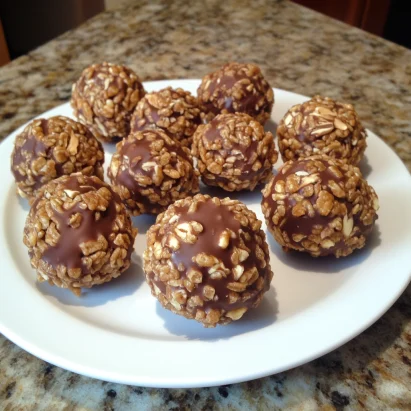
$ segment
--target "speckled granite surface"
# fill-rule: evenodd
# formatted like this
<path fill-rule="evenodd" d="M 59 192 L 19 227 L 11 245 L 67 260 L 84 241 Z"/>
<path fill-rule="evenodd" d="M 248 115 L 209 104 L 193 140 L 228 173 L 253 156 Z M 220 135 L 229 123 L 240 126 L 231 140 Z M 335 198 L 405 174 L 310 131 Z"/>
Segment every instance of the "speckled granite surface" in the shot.
<path fill-rule="evenodd" d="M 169 78 L 197 78 L 229 60 L 251 61 L 260 65 L 271 85 L 307 95 L 319 93 L 353 102 L 365 124 L 389 143 L 411 170 L 411 51 L 405 49 L 285 1 L 256 0 L 250 1 L 204 1 L 196 3 L 179 0 L 162 5 L 153 1 L 130 2 L 130 6 L 100 15 L 73 31 L 0 69 L 0 137 L 4 138 L 17 127 L 34 116 L 69 99 L 71 84 L 88 64 L 104 60 L 124 63 L 133 67 L 143 80 Z M 357 338 L 326 356 L 293 370 L 251 382 L 207 389 L 173 390 L 147 389 L 107 383 L 80 376 L 50 365 L 26 353 L 0 335 L 0 408 L 8 410 L 73 410 L 238 409 L 242 408 L 315 410 L 348 409 L 411 409 L 411 288 L 409 287 L 396 304 L 373 326 Z"/>

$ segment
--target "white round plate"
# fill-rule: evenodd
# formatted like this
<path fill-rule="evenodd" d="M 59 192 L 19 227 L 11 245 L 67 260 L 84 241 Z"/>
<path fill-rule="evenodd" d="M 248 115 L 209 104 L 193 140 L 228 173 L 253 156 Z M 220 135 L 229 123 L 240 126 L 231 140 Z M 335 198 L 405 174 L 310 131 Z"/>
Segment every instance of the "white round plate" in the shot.
<path fill-rule="evenodd" d="M 28 209 L 27 201 L 17 198 L 12 176 L 9 169 L 9 158 L 18 129 L 0 145 L 0 170 L 2 181 L 0 188 L 0 216 L 2 223 L 0 238 L 1 267 L 0 274 L 0 332 L 29 352 L 51 363 L 75 372 L 104 380 L 151 387 L 195 387 L 219 385 L 253 379 L 286 370 L 314 359 L 336 348 L 356 336 L 379 318 L 397 299 L 410 280 L 411 260 L 411 178 L 403 163 L 383 141 L 369 131 L 366 159 L 360 166 L 380 197 L 379 219 L 366 247 L 349 257 L 337 260 L 333 258 L 314 259 L 299 253 L 284 253 L 268 233 L 271 260 L 274 276 L 271 289 L 266 294 L 260 307 L 249 313 L 240 321 L 213 329 L 204 329 L 199 323 L 167 312 L 151 295 L 141 268 L 141 256 L 145 246 L 145 232 L 155 219 L 149 215 L 133 219 L 140 232 L 136 240 L 136 250 L 131 268 L 120 277 L 110 283 L 87 290 L 79 299 L 67 290 L 36 282 L 22 239 L 23 228 Z M 289 107 L 307 100 L 304 96 L 277 89 L 275 95 L 276 101 L 271 123 L 266 127 L 273 129 Z M 145 83 L 145 88 L 150 91 L 168 86 L 181 87 L 195 94 L 199 80 L 172 80 Z M 261 192 L 234 194 L 263 219 L 260 208 Z M 68 102 L 48 112 L 42 116 L 62 115 L 72 116 Z M 105 145 L 107 165 L 115 146 Z M 214 195 L 227 196 L 225 192 L 213 190 Z"/>

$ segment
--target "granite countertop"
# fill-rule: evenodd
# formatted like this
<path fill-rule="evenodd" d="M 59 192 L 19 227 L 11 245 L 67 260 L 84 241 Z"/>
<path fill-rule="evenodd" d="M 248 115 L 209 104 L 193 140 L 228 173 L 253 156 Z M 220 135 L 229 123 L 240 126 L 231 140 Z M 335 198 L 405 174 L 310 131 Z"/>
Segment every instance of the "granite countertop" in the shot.
<path fill-rule="evenodd" d="M 69 99 L 71 85 L 86 65 L 104 60 L 128 64 L 145 80 L 172 78 L 198 78 L 229 60 L 253 62 L 260 65 L 266 77 L 273 86 L 308 95 L 323 94 L 353 103 L 366 126 L 381 136 L 397 153 L 411 171 L 411 51 L 286 1 L 254 0 L 238 0 L 189 2 L 182 0 L 166 2 L 144 0 L 99 15 L 86 23 L 0 69 L 0 135 L 1 139 L 32 117 Z M 245 383 L 212 388 L 182 390 L 148 389 L 104 382 L 80 376 L 53 366 L 30 355 L 0 335 L 0 408 L 10 410 L 43 409 L 52 410 L 205 409 L 235 409 L 246 407 L 265 409 L 287 408 L 305 410 L 364 409 L 411 409 L 411 287 L 408 288 L 391 309 L 375 324 L 355 339 L 329 354 L 298 368 L 269 377 Z"/>

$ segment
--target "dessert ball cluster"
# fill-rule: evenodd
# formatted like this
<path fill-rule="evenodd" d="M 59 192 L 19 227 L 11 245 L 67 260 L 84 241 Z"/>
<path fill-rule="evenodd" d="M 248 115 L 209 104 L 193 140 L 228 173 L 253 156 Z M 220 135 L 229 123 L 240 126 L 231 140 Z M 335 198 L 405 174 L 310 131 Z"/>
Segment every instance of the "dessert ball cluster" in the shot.
<path fill-rule="evenodd" d="M 94 175 L 103 179 L 103 172 L 104 152 L 102 146 L 84 125 L 63 116 L 56 116 L 48 119 L 38 119 L 31 121 L 16 138 L 11 158 L 11 170 L 15 178 L 18 194 L 32 202 L 43 185 L 58 177 L 76 172 L 80 172 L 85 175 Z"/>
<path fill-rule="evenodd" d="M 180 88 L 174 89 L 169 87 L 159 91 L 146 94 L 137 105 L 131 120 L 131 129 L 133 132 L 143 130 L 149 128 L 160 128 L 167 132 L 170 137 L 179 142 L 184 146 L 190 147 L 192 142 L 192 136 L 197 127 L 201 122 L 200 114 L 197 99 L 188 92 Z"/>
<path fill-rule="evenodd" d="M 131 116 L 139 100 L 144 96 L 145 92 L 139 78 L 132 70 L 127 67 L 104 62 L 105 63 L 91 65 L 84 70 L 77 82 L 73 85 L 71 103 L 76 117 L 91 130 L 96 137 L 105 141 L 126 137 L 130 130 L 130 122 Z"/>
<path fill-rule="evenodd" d="M 256 214 L 238 200 L 199 194 L 199 177 L 206 184 L 231 192 L 254 189 L 260 184 L 266 184 L 261 205 L 268 229 L 285 251 L 294 250 L 308 253 L 315 257 L 331 255 L 343 257 L 364 246 L 377 218 L 378 197 L 356 166 L 362 158 L 366 147 L 366 133 L 353 106 L 319 96 L 290 108 L 277 128 L 279 149 L 285 163 L 273 177 L 273 167 L 278 158 L 272 133 L 264 130 L 264 123 L 270 118 L 275 95 L 258 67 L 252 64 L 230 63 L 203 78 L 195 97 L 180 88 L 167 88 L 147 94 L 137 75 L 128 67 L 107 63 L 90 65 L 73 86 L 71 104 L 80 123 L 62 116 L 33 120 L 16 139 L 10 163 L 19 194 L 29 199 L 31 208 L 25 223 L 23 240 L 39 280 L 68 289 L 80 296 L 81 289 L 111 281 L 129 267 L 137 229 L 133 228 L 130 215 L 159 214 L 147 233 L 147 247 L 143 255 L 145 277 L 152 293 L 166 309 L 209 327 L 228 324 L 242 318 L 247 311 L 258 306 L 269 289 L 273 275 L 270 265 L 269 247 Z M 103 181 L 104 146 L 97 139 L 112 142 L 120 138 L 107 172 L 112 187 Z"/>
<path fill-rule="evenodd" d="M 131 221 L 120 199 L 109 186 L 98 178 L 77 173 L 70 176 L 64 176 L 50 182 L 44 187 L 32 206 L 26 221 L 23 240 L 28 249 L 32 267 L 36 269 L 39 281 L 46 280 L 59 287 L 68 288 L 78 296 L 81 292 L 81 288 L 87 288 L 106 282 L 118 276 L 129 267 L 136 231 L 132 226 Z"/>
<path fill-rule="evenodd" d="M 232 62 L 225 65 L 220 69 L 207 75 L 203 78 L 200 86 L 197 90 L 200 107 L 204 117 L 205 121 L 210 121 L 217 115 L 223 113 L 232 113 L 239 112 L 248 114 L 263 124 L 270 118 L 274 100 L 273 90 L 263 76 L 259 67 L 252 64 L 244 64 Z"/>
<path fill-rule="evenodd" d="M 194 135 L 192 150 L 193 154 L 198 160 L 198 168 L 204 183 L 211 186 L 218 186 L 228 191 L 253 190 L 258 184 L 267 182 L 272 175 L 272 168 L 278 156 L 274 146 L 273 135 L 269 132 L 265 132 L 263 126 L 247 114 L 239 113 L 235 114 L 221 114 L 216 117 L 208 124 L 199 126 Z"/>
<path fill-rule="evenodd" d="M 189 149 L 180 145 L 160 129 L 150 129 L 130 134 L 127 138 L 118 143 L 116 152 L 113 156 L 108 171 L 108 175 L 116 191 L 124 202 L 129 211 L 134 215 L 146 213 L 157 214 L 165 210 L 165 208 L 175 201 L 196 193 L 199 191 L 198 172 L 194 169 L 191 155 Z"/>
<path fill-rule="evenodd" d="M 197 320 L 207 327 L 212 327 L 240 319 L 246 311 L 257 306 L 268 289 L 273 275 L 269 262 L 269 253 L 264 233 L 261 229 L 261 223 L 245 205 L 237 200 L 213 198 L 199 194 L 173 203 L 164 213 L 158 215 L 156 223 L 149 229 L 147 237 L 147 249 L 144 253 L 144 269 L 146 273 L 146 279 L 154 295 L 164 307 L 187 318 Z"/>
<path fill-rule="evenodd" d="M 308 157 L 317 154 L 321 154 L 339 159 L 343 159 L 354 165 L 358 164 L 362 158 L 366 147 L 366 133 L 352 105 L 338 102 L 326 97 L 316 96 L 309 101 L 291 107 L 281 121 L 277 129 L 278 143 L 284 161 Z"/>
<path fill-rule="evenodd" d="M 333 254 L 337 257 L 343 257 L 364 246 L 368 235 L 371 231 L 377 218 L 377 213 L 379 206 L 377 195 L 371 186 L 366 182 L 358 168 L 341 161 L 320 156 L 314 156 L 309 158 L 286 162 L 276 175 L 263 191 L 262 209 L 269 229 L 277 241 L 286 251 L 291 249 L 299 251 L 307 252 L 316 257 Z"/>

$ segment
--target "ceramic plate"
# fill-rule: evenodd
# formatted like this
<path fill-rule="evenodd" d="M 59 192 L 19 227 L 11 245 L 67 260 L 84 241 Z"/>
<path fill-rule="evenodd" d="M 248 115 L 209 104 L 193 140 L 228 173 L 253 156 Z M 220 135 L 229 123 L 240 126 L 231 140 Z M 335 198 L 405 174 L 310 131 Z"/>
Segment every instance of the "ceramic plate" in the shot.
<path fill-rule="evenodd" d="M 333 258 L 316 259 L 297 253 L 285 254 L 268 233 L 271 263 L 274 273 L 271 289 L 266 294 L 260 307 L 248 313 L 240 321 L 213 329 L 205 329 L 198 323 L 165 311 L 151 295 L 141 268 L 141 258 L 145 245 L 145 232 L 154 221 L 153 217 L 143 216 L 133 219 L 139 229 L 131 268 L 120 277 L 110 283 L 88 290 L 79 298 L 68 291 L 37 282 L 22 241 L 24 222 L 29 209 L 27 202 L 17 197 L 8 163 L 14 139 L 20 128 L 0 145 L 0 170 L 2 181 L 0 188 L 0 216 L 2 223 L 0 238 L 1 267 L 0 274 L 0 331 L 22 348 L 51 363 L 81 374 L 109 381 L 152 387 L 197 387 L 233 383 L 273 374 L 303 364 L 336 348 L 356 336 L 379 318 L 397 299 L 410 280 L 411 262 L 411 178 L 403 163 L 387 145 L 373 133 L 369 131 L 368 146 L 361 168 L 380 198 L 379 219 L 365 249 L 355 252 L 352 256 L 337 260 Z M 272 120 L 267 127 L 272 130 L 290 106 L 305 101 L 307 97 L 276 89 L 276 100 Z M 144 83 L 147 90 L 156 90 L 167 86 L 180 87 L 195 93 L 199 80 L 176 80 Z M 260 191 L 253 193 L 243 193 L 233 195 L 247 204 L 263 220 L 260 208 L 261 195 Z M 63 104 L 42 116 L 62 115 L 72 116 L 69 104 Z M 105 145 L 107 165 L 115 146 Z M 227 196 L 223 191 L 212 191 L 221 196 Z"/>

